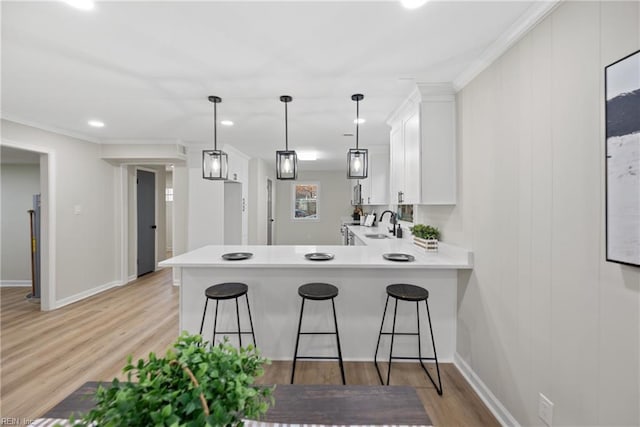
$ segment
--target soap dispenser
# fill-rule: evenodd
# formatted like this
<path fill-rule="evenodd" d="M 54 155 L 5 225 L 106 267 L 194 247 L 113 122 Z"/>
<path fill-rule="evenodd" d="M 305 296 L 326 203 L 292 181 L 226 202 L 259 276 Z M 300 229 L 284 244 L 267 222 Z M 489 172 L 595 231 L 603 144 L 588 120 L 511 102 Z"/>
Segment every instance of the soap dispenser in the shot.
<path fill-rule="evenodd" d="M 398 227 L 396 233 L 396 237 L 401 239 L 402 237 L 403 239 L 403 231 L 400 224 L 398 224 Z"/>

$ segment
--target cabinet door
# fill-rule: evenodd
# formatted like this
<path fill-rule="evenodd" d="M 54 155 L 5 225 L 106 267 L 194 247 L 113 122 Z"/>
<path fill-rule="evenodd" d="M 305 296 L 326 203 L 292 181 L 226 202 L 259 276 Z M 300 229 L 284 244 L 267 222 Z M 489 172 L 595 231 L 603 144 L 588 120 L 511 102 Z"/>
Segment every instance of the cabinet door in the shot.
<path fill-rule="evenodd" d="M 398 194 L 404 186 L 404 151 L 403 130 L 401 125 L 392 127 L 390 135 L 390 169 L 389 192 L 389 203 L 394 204 L 398 202 Z"/>
<path fill-rule="evenodd" d="M 421 174 L 420 167 L 421 153 L 420 146 L 421 142 L 420 133 L 420 118 L 419 109 L 415 109 L 404 121 L 404 186 L 399 190 L 404 193 L 402 204 L 415 204 L 420 203 L 420 192 Z"/>
<path fill-rule="evenodd" d="M 389 176 L 388 172 L 389 168 L 389 160 L 388 149 L 384 148 L 381 152 L 374 152 L 370 151 L 369 166 L 372 173 L 369 174 L 368 184 L 369 188 L 368 200 L 368 204 L 377 205 L 385 205 L 389 203 Z"/>
<path fill-rule="evenodd" d="M 369 153 L 368 168 L 368 178 L 359 181 L 361 188 L 361 194 L 362 204 L 365 205 L 371 204 L 370 199 L 371 201 L 372 181 L 372 176 L 373 178 L 372 172 L 371 153 Z"/>
<path fill-rule="evenodd" d="M 422 160 L 421 204 L 441 205 L 456 204 L 456 143 L 455 130 L 456 124 L 455 117 L 456 111 L 454 98 L 449 101 L 440 100 L 432 102 L 423 102 L 421 109 Z"/>

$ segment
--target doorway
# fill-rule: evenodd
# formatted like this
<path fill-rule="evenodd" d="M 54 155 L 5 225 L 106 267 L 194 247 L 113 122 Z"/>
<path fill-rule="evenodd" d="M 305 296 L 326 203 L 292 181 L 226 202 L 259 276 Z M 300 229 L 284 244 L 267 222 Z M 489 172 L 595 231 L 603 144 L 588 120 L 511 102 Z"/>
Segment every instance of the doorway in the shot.
<path fill-rule="evenodd" d="M 38 145 L 14 141 L 2 138 L 2 153 L 1 158 L 4 163 L 13 156 L 7 154 L 7 149 L 17 150 L 21 153 L 19 163 L 24 163 L 21 155 L 34 156 L 25 163 L 32 164 L 38 169 L 39 178 L 30 192 L 34 194 L 39 191 L 41 195 L 41 235 L 39 248 L 41 249 L 40 260 L 41 271 L 40 276 L 40 310 L 46 311 L 56 309 L 55 290 L 56 286 L 55 273 L 55 249 L 56 245 L 54 229 L 55 217 L 55 188 L 55 155 L 52 149 Z M 21 260 L 10 261 L 3 259 L 3 267 L 9 266 L 18 268 L 22 265 L 26 272 L 15 277 L 7 277 L 8 283 L 1 279 L 4 285 L 25 287 L 19 291 L 22 300 L 32 285 L 32 277 L 30 265 L 30 256 L 24 257 L 25 254 L 31 254 L 33 242 L 29 238 L 29 218 L 26 211 L 32 206 L 32 194 L 27 194 L 26 204 L 18 206 L 19 221 L 23 226 L 21 234 L 15 238 L 9 239 L 9 233 L 3 233 L 3 242 L 10 242 L 20 243 L 26 246 L 22 251 Z M 14 207 L 17 199 L 12 197 L 10 202 L 2 203 L 3 207 Z M 20 165 L 16 170 L 24 174 L 24 165 Z M 8 197 L 9 193 L 2 192 L 3 198 Z M 2 250 L 3 257 L 11 253 Z M 3 275 L 11 270 L 3 268 Z M 3 215 L 3 222 L 10 218 Z M 3 180 L 3 186 L 9 182 Z M 8 171 L 3 167 L 3 174 Z M 15 230 L 21 231 L 16 225 Z"/>
<path fill-rule="evenodd" d="M 137 276 L 139 277 L 143 275 L 154 271 L 156 262 L 156 232 L 157 226 L 155 222 L 156 215 L 155 210 L 155 195 L 156 191 L 155 178 L 155 173 L 149 171 L 138 169 L 136 174 L 137 192 Z"/>
<path fill-rule="evenodd" d="M 271 179 L 267 178 L 267 222 L 266 220 L 267 228 L 267 245 L 273 245 L 273 221 L 274 223 L 273 214 L 273 183 Z"/>

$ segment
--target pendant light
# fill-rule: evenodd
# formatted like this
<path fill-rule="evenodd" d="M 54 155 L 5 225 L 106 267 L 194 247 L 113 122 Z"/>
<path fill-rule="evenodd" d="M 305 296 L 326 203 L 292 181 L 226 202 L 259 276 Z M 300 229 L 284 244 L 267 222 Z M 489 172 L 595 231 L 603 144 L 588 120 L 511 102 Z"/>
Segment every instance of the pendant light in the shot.
<path fill-rule="evenodd" d="M 228 180 L 228 157 L 227 153 L 217 149 L 217 104 L 222 101 L 220 97 L 216 96 L 209 96 L 208 99 L 214 106 L 214 126 L 213 128 L 214 150 L 203 150 L 202 155 L 202 164 L 203 178 L 211 180 Z"/>
<path fill-rule="evenodd" d="M 368 175 L 368 149 L 359 149 L 359 125 L 360 121 L 359 116 L 359 102 L 364 98 L 364 94 L 355 94 L 350 97 L 351 99 L 356 102 L 356 148 L 349 149 L 347 157 L 348 167 L 347 179 L 365 179 Z"/>
<path fill-rule="evenodd" d="M 276 151 L 276 165 L 277 179 L 282 180 L 293 180 L 297 179 L 297 155 L 295 151 L 288 149 L 288 115 L 287 104 L 293 100 L 291 96 L 284 95 L 280 97 L 280 101 L 284 103 L 285 107 L 285 151 Z"/>

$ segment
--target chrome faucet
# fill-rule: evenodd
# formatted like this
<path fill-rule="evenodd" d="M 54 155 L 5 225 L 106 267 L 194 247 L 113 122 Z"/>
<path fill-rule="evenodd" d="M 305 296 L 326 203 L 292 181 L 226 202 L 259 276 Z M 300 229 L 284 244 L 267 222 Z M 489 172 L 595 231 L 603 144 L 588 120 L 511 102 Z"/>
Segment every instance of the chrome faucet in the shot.
<path fill-rule="evenodd" d="M 380 216 L 379 221 L 381 224 L 383 216 L 387 213 L 389 213 L 391 217 L 390 218 L 390 223 L 393 225 L 391 230 L 388 231 L 395 236 L 396 236 L 396 231 L 397 217 L 395 213 L 390 210 L 385 210 Z"/>

